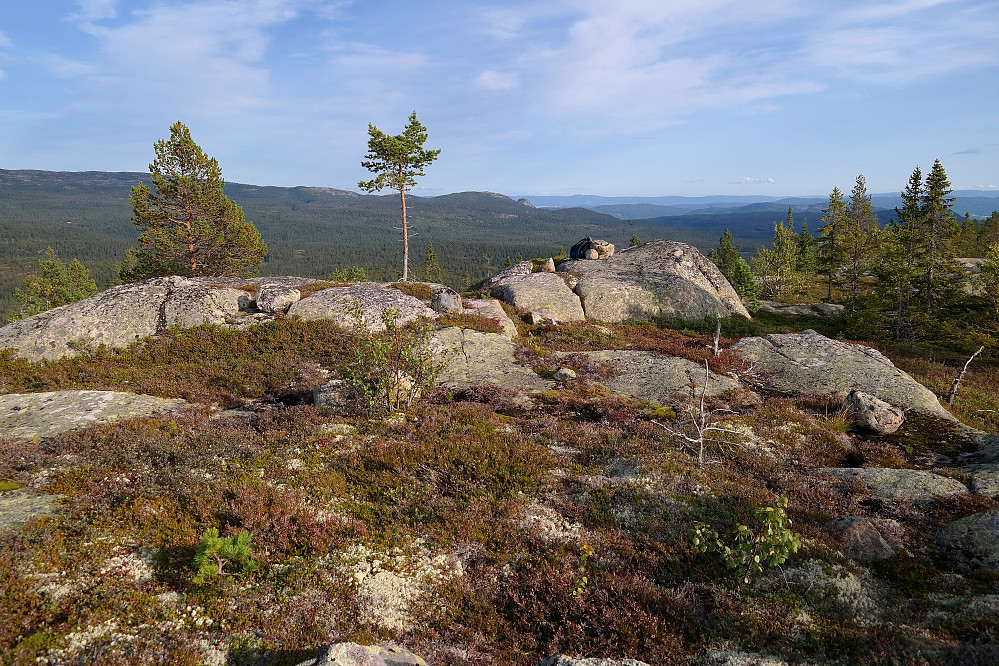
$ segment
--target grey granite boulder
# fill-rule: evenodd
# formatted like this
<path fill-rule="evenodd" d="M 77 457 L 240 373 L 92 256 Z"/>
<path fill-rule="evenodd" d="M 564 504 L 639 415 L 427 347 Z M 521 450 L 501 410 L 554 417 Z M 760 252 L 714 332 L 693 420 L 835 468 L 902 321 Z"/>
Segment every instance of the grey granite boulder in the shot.
<path fill-rule="evenodd" d="M 533 263 L 530 261 L 524 261 L 505 268 L 485 281 L 482 286 L 483 292 L 488 292 L 494 287 L 498 285 L 504 280 L 510 277 L 528 275 L 533 272 Z"/>
<path fill-rule="evenodd" d="M 571 260 L 559 265 L 558 271 L 580 274 L 574 290 L 580 298 L 587 318 L 612 322 L 668 316 L 691 318 L 712 318 L 719 314 L 726 317 L 734 314 L 750 318 L 738 295 L 715 265 L 692 246 L 668 240 L 657 240 L 623 250 L 602 261 Z"/>
<path fill-rule="evenodd" d="M 678 395 L 699 396 L 705 384 L 706 375 L 704 365 L 686 359 L 671 357 L 645 351 L 612 350 L 604 351 L 582 352 L 592 362 L 605 363 L 611 366 L 617 374 L 604 380 L 604 384 L 615 394 L 635 397 L 665 405 L 670 398 Z M 739 387 L 739 382 L 729 377 L 708 371 L 706 396 L 716 396 Z"/>
<path fill-rule="evenodd" d="M 832 318 L 840 317 L 845 310 L 845 306 L 840 304 L 822 303 L 800 304 L 789 304 L 775 301 L 759 300 L 759 310 L 770 313 L 785 316 L 801 317 L 806 316 Z"/>
<path fill-rule="evenodd" d="M 811 331 L 793 334 L 773 334 L 760 337 L 746 338 L 733 345 L 732 350 L 749 363 L 761 383 L 781 390 L 804 394 L 815 393 L 845 397 L 852 391 L 859 390 L 906 411 L 914 411 L 952 420 L 952 416 L 942 407 L 934 394 L 897 367 L 881 352 L 866 346 L 831 339 Z"/>
<path fill-rule="evenodd" d="M 614 245 L 604 240 L 593 239 L 588 237 L 579 241 L 572 246 L 569 252 L 569 258 L 572 260 L 605 260 L 610 258 L 614 255 L 615 247 Z"/>
<path fill-rule="evenodd" d="M 499 281 L 491 290 L 492 295 L 501 299 L 518 310 L 535 313 L 537 317 L 561 321 L 578 321 L 586 318 L 578 296 L 568 287 L 562 277 L 555 273 L 544 273 L 508 276 Z"/>
<path fill-rule="evenodd" d="M 291 305 L 299 301 L 301 297 L 301 293 L 299 289 L 293 287 L 272 283 L 263 283 L 258 288 L 255 298 L 255 305 L 260 311 L 271 313 L 285 313 Z"/>
<path fill-rule="evenodd" d="M 67 390 L 42 393 L 0 395 L 0 432 L 3 436 L 33 440 L 44 439 L 80 427 L 96 423 L 103 423 L 136 418 L 183 410 L 191 406 L 188 401 L 122 392 L 83 390 Z"/>
<path fill-rule="evenodd" d="M 383 313 L 390 309 L 399 313 L 398 324 L 408 323 L 420 317 L 434 318 L 437 314 L 419 299 L 408 295 L 386 284 L 376 283 L 361 283 L 349 286 L 334 287 L 319 291 L 297 302 L 290 307 L 287 313 L 289 317 L 299 317 L 304 320 L 331 319 L 344 326 L 351 327 L 358 325 L 356 314 L 360 314 L 368 328 L 373 331 L 385 330 L 385 326 L 382 320 Z"/>
<path fill-rule="evenodd" d="M 999 508 L 994 508 L 987 511 L 954 521 L 938 532 L 935 539 L 941 557 L 947 561 L 959 571 L 968 572 L 983 568 L 999 571 Z"/>
<path fill-rule="evenodd" d="M 430 306 L 436 313 L 448 313 L 461 312 L 463 308 L 463 304 L 461 296 L 454 290 L 444 285 L 434 284 L 430 286 L 433 290 Z"/>
<path fill-rule="evenodd" d="M 146 337 L 163 332 L 172 326 L 188 328 L 204 324 L 225 325 L 242 316 L 240 311 L 249 307 L 252 297 L 250 292 L 231 286 L 217 278 L 190 278 L 168 276 L 111 288 L 90 298 L 16 321 L 0 328 L 0 348 L 13 348 L 18 355 L 29 360 L 53 359 L 76 356 L 86 349 L 104 345 L 110 348 L 124 347 Z"/>
<path fill-rule="evenodd" d="M 854 390 L 849 393 L 845 400 L 845 405 L 849 411 L 850 418 L 862 429 L 879 434 L 890 434 L 898 430 L 905 421 L 905 415 L 903 410 L 862 391 Z"/>
<path fill-rule="evenodd" d="M 921 470 L 882 468 L 832 468 L 825 471 L 842 481 L 859 480 L 872 495 L 885 499 L 906 501 L 916 504 L 929 504 L 936 500 L 961 495 L 969 494 L 967 487 L 957 480 L 927 471 Z"/>
<path fill-rule="evenodd" d="M 970 481 L 970 486 L 974 494 L 994 498 L 999 498 L 999 464 L 986 464 L 970 465 L 962 470 L 969 475 Z"/>

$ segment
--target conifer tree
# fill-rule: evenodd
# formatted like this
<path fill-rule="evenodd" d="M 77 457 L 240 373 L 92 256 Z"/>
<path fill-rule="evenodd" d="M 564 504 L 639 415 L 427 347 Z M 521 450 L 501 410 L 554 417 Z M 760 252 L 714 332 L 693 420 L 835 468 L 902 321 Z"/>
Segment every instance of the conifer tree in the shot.
<path fill-rule="evenodd" d="M 801 272 L 807 276 L 812 276 L 816 274 L 817 266 L 817 242 L 815 238 L 808 230 L 807 218 L 803 219 L 801 229 L 798 235 L 799 262 L 798 267 Z"/>
<path fill-rule="evenodd" d="M 787 222 L 775 222 L 772 248 L 759 248 L 753 262 L 753 271 L 759 280 L 761 295 L 780 297 L 792 294 L 801 289 L 804 279 L 798 268 L 798 237 L 794 230 L 793 218 L 790 209 Z"/>
<path fill-rule="evenodd" d="M 878 223 L 871 197 L 867 192 L 865 177 L 861 174 L 857 177 L 850 199 L 845 208 L 845 224 L 842 232 L 840 245 L 845 259 L 846 276 L 849 282 L 851 303 L 855 303 L 861 278 L 870 266 L 877 248 L 878 232 Z"/>
<path fill-rule="evenodd" d="M 224 181 L 217 161 L 207 156 L 192 139 L 188 128 L 178 121 L 172 125 L 170 138 L 154 143 L 155 159 L 149 166 L 153 190 L 141 183 L 133 187 L 130 198 L 134 213 L 132 221 L 140 231 L 139 247 L 121 266 L 126 278 L 138 279 L 161 275 L 178 275 L 247 276 L 255 274 L 267 250 L 254 226 L 244 219 L 242 209 L 223 194 Z"/>
<path fill-rule="evenodd" d="M 443 280 L 441 268 L 432 242 L 427 244 L 426 257 L 424 263 L 424 273 L 428 282 L 443 284 Z"/>
<path fill-rule="evenodd" d="M 40 275 L 29 275 L 25 280 L 22 288 L 15 289 L 14 296 L 18 303 L 18 309 L 7 320 L 13 321 L 87 298 L 94 295 L 98 292 L 96 283 L 91 277 L 88 269 L 75 258 L 66 266 L 50 246 L 46 252 L 46 258 L 39 261 Z"/>
<path fill-rule="evenodd" d="M 834 281 L 838 270 L 842 267 L 844 256 L 842 237 L 845 224 L 846 208 L 842 192 L 835 186 L 829 198 L 828 207 L 823 210 L 824 215 L 820 220 L 825 223 L 819 230 L 820 235 L 817 241 L 817 265 L 819 272 L 827 277 L 828 288 L 827 299 L 831 301 Z"/>
<path fill-rule="evenodd" d="M 358 187 L 368 192 L 375 192 L 387 187 L 399 192 L 402 212 L 402 226 L 404 247 L 402 281 L 408 280 L 409 240 L 406 200 L 405 195 L 416 183 L 415 177 L 424 175 L 424 168 L 437 159 L 441 150 L 427 150 L 423 146 L 427 139 L 427 130 L 418 120 L 415 110 L 409 117 L 409 122 L 401 134 L 393 136 L 386 134 L 370 123 L 368 129 L 368 152 L 361 164 L 366 169 L 378 175 L 370 181 L 359 181 Z"/>
<path fill-rule="evenodd" d="M 917 265 L 923 270 L 917 285 L 920 292 L 925 316 L 932 321 L 940 309 L 957 298 L 963 284 L 954 276 L 963 275 L 963 271 L 954 260 L 956 256 L 956 240 L 960 230 L 952 209 L 955 198 L 951 196 L 951 186 L 944 169 L 938 158 L 927 176 L 920 202 L 920 217 L 923 232 L 918 244 Z"/>
<path fill-rule="evenodd" d="M 707 256 L 719 269 L 726 278 L 731 281 L 737 262 L 740 257 L 741 245 L 737 246 L 734 243 L 734 239 L 731 231 L 726 228 L 719 240 L 719 247 L 710 251 Z"/>

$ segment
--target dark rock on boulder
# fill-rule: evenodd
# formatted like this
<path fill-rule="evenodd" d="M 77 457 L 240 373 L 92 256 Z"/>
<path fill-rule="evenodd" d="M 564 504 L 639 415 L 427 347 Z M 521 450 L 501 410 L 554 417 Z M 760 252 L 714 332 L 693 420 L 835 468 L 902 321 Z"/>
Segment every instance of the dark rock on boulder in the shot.
<path fill-rule="evenodd" d="M 605 260 L 610 258 L 614 255 L 615 245 L 603 240 L 595 240 L 588 237 L 579 241 L 571 247 L 569 254 L 570 260 Z"/>
<path fill-rule="evenodd" d="M 692 246 L 667 240 L 658 240 L 625 249 L 604 261 L 570 260 L 558 266 L 559 271 L 580 274 L 574 290 L 581 300 L 587 318 L 615 322 L 631 319 L 648 319 L 661 316 L 673 316 L 689 318 L 710 318 L 735 314 L 750 318 L 738 295 L 715 265 Z"/>
<path fill-rule="evenodd" d="M 816 393 L 846 397 L 853 391 L 859 390 L 906 411 L 915 411 L 950 420 L 954 419 L 941 405 L 934 394 L 897 367 L 879 351 L 866 346 L 834 340 L 811 331 L 795 334 L 773 334 L 760 337 L 746 338 L 733 345 L 732 350 L 749 362 L 761 383 L 781 390 L 803 394 Z"/>

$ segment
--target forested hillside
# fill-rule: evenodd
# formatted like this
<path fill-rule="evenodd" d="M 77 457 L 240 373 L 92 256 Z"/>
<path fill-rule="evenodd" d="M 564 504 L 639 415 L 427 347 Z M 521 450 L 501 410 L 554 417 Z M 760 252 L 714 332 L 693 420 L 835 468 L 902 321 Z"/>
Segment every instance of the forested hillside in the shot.
<path fill-rule="evenodd" d="M 430 198 L 409 197 L 412 259 L 418 278 L 427 244 L 434 243 L 446 282 L 461 288 L 467 279 L 477 281 L 501 266 L 507 257 L 553 255 L 588 234 L 625 247 L 633 235 L 646 240 L 666 236 L 694 244 L 705 250 L 716 243 L 718 235 L 709 215 L 698 219 L 698 228 L 683 229 L 671 222 L 658 220 L 621 220 L 583 208 L 561 209 L 534 208 L 498 194 L 469 192 Z M 102 288 L 113 278 L 115 265 L 137 238 L 128 197 L 133 184 L 150 179 L 146 173 L 64 172 L 0 170 L 0 318 L 5 318 L 13 304 L 12 293 L 37 266 L 49 245 L 66 261 L 76 258 L 86 265 Z M 245 217 L 255 225 L 270 250 L 260 274 L 328 277 L 333 270 L 359 266 L 373 279 L 397 279 L 402 258 L 397 196 L 366 196 L 343 190 L 311 187 L 280 188 L 229 183 L 224 192 L 244 209 Z M 734 220 L 731 225 L 748 250 L 770 235 L 773 224 L 753 219 L 752 225 L 764 231 L 746 239 L 738 231 L 751 225 Z"/>

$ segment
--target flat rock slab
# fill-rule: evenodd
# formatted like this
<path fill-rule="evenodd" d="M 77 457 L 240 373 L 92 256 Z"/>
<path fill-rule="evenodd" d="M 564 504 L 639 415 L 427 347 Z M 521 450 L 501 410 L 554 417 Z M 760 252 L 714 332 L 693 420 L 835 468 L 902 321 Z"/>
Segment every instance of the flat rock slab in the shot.
<path fill-rule="evenodd" d="M 398 325 L 408 323 L 420 317 L 434 318 L 438 315 L 421 300 L 382 283 L 360 283 L 355 285 L 340 287 L 334 287 L 319 291 L 291 305 L 287 313 L 289 317 L 299 317 L 304 320 L 330 319 L 344 326 L 353 327 L 358 323 L 357 314 L 361 316 L 370 331 L 380 331 L 386 329 L 381 317 L 385 311 L 391 309 L 399 313 Z"/>
<path fill-rule="evenodd" d="M 0 493 L 0 528 L 10 528 L 18 526 L 40 517 L 57 515 L 59 509 L 58 504 L 59 496 L 34 493 L 26 489 L 17 489 Z"/>
<path fill-rule="evenodd" d="M 960 519 L 943 528 L 936 536 L 936 543 L 942 557 L 960 571 L 968 572 L 983 568 L 999 571 L 999 507 L 984 512 Z"/>
<path fill-rule="evenodd" d="M 518 364 L 514 356 L 518 346 L 503 334 L 482 332 L 454 327 L 449 327 L 436 332 L 434 345 L 446 352 L 447 365 L 440 378 L 443 385 L 460 388 L 481 384 L 496 384 L 523 391 L 542 390 L 549 388 L 549 384 L 530 368 Z"/>
<path fill-rule="evenodd" d="M 969 494 L 967 487 L 957 480 L 927 471 L 919 470 L 880 468 L 831 468 L 824 470 L 842 481 L 859 480 L 872 495 L 885 499 L 907 501 L 916 504 L 928 504 L 943 498 Z"/>
<path fill-rule="evenodd" d="M 427 666 L 427 662 L 421 657 L 402 648 L 391 646 L 364 646 L 353 643 L 339 643 L 329 647 L 324 653 L 317 658 L 302 662 L 297 666 Z"/>
<path fill-rule="evenodd" d="M 845 306 L 840 304 L 822 303 L 800 304 L 789 304 L 775 301 L 759 300 L 759 309 L 765 312 L 787 316 L 806 316 L 832 318 L 838 318 L 845 310 Z"/>
<path fill-rule="evenodd" d="M 558 267 L 559 271 L 577 273 L 581 276 L 573 289 L 580 297 L 587 318 L 613 322 L 669 316 L 692 318 L 738 315 L 751 318 L 734 290 L 716 266 L 692 246 L 668 240 L 656 240 L 618 252 L 608 259 L 599 261 L 578 260 L 565 262 Z"/>
<path fill-rule="evenodd" d="M 953 421 L 953 417 L 942 407 L 934 394 L 897 367 L 881 352 L 863 345 L 834 340 L 813 332 L 807 332 L 792 334 L 773 334 L 760 337 L 745 338 L 734 345 L 731 349 L 751 364 L 762 382 L 781 390 L 804 394 L 817 393 L 845 397 L 853 390 L 863 391 L 903 410 L 920 412 Z"/>
<path fill-rule="evenodd" d="M 653 352 L 620 350 L 622 351 L 604 351 L 582 352 L 593 362 L 605 363 L 613 367 L 619 374 L 602 382 L 614 393 L 639 398 L 665 405 L 670 398 L 678 395 L 699 396 L 705 385 L 706 372 L 703 365 L 686 359 L 664 356 Z M 739 387 L 739 382 L 729 377 L 708 371 L 706 396 L 716 396 Z"/>
<path fill-rule="evenodd" d="M 650 666 L 645 662 L 627 658 L 621 659 L 599 658 L 590 657 L 588 658 L 575 658 L 564 655 L 555 655 L 557 656 L 548 657 L 536 666 Z"/>
<path fill-rule="evenodd" d="M 184 410 L 192 405 L 186 401 L 124 392 L 73 390 L 42 393 L 0 395 L 0 432 L 6 436 L 37 441 L 80 427 L 96 423 L 103 423 Z"/>
<path fill-rule="evenodd" d="M 567 286 L 563 277 L 555 273 L 533 273 L 525 275 L 514 275 L 506 277 L 491 289 L 491 293 L 520 311 L 532 312 L 542 317 L 557 321 L 578 321 L 586 319 L 579 297 Z"/>

